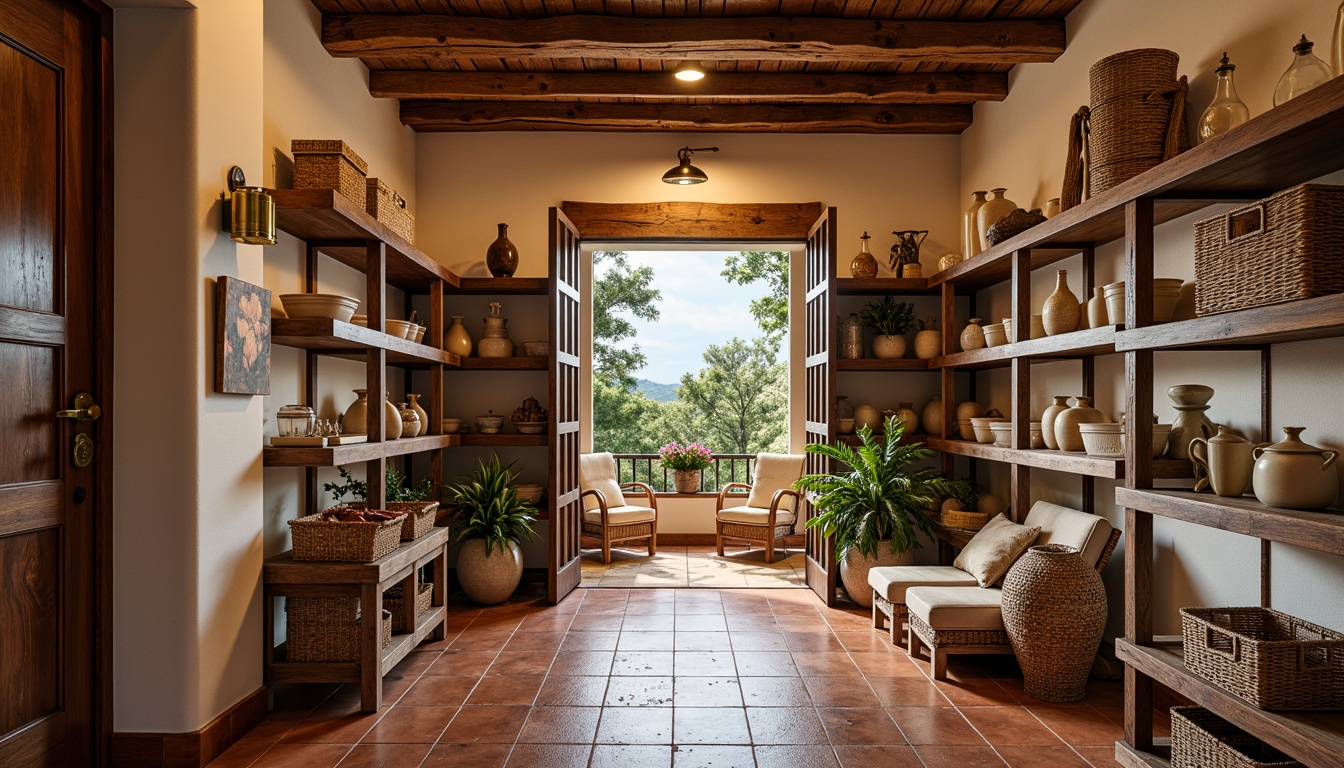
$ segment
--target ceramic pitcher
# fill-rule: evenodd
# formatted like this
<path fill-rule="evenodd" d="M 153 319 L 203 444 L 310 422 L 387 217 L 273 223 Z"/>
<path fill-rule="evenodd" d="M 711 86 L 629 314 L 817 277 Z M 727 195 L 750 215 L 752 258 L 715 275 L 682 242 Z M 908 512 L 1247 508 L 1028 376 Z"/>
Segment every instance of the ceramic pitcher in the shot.
<path fill-rule="evenodd" d="M 1197 492 L 1211 486 L 1216 495 L 1227 497 L 1240 497 L 1250 488 L 1254 463 L 1253 450 L 1256 446 L 1224 425 L 1218 425 L 1216 436 L 1209 438 L 1198 437 L 1191 440 L 1188 447 L 1191 461 L 1207 473 L 1207 478 L 1201 478 L 1194 488 Z"/>

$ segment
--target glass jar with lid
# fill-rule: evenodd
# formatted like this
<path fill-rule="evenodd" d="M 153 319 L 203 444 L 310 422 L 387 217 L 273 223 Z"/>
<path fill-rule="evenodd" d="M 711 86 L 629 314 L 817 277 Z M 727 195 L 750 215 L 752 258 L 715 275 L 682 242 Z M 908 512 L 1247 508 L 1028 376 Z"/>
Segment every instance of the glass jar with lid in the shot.
<path fill-rule="evenodd" d="M 316 418 L 314 410 L 310 406 L 300 405 L 286 405 L 279 409 L 277 416 L 277 423 L 278 435 L 282 437 L 307 437 L 314 434 L 316 426 Z"/>

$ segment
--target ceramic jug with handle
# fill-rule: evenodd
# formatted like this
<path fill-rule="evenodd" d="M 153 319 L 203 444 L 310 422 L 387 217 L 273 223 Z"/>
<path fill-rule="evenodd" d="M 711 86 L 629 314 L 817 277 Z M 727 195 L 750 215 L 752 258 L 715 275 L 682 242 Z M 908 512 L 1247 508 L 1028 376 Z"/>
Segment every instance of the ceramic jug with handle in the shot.
<path fill-rule="evenodd" d="M 1191 440 L 1188 447 L 1191 461 L 1207 473 L 1207 477 L 1199 480 L 1195 487 L 1196 492 L 1211 486 L 1216 495 L 1227 497 L 1240 497 L 1250 488 L 1255 460 L 1253 456 L 1254 445 L 1224 425 L 1218 425 L 1216 435 L 1210 438 L 1197 437 Z"/>

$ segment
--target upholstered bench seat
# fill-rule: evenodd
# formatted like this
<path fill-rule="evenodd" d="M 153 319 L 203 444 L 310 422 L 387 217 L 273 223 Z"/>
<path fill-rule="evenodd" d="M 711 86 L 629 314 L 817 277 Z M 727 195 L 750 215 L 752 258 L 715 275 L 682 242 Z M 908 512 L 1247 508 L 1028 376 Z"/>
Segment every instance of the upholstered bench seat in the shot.
<path fill-rule="evenodd" d="M 869 571 L 869 584 L 873 591 L 873 627 L 880 629 L 889 624 L 892 644 L 901 644 L 905 642 L 904 620 L 907 614 L 905 606 L 907 590 L 914 587 L 978 586 L 977 580 L 965 571 L 951 566 L 916 566 L 876 567 Z"/>
<path fill-rule="evenodd" d="M 654 508 L 628 505 L 607 508 L 607 519 L 609 525 L 625 525 L 637 523 L 652 522 L 657 518 Z M 590 509 L 583 512 L 584 522 L 597 525 L 602 525 L 602 516 L 601 509 Z"/>
<path fill-rule="evenodd" d="M 939 587 L 914 587 L 906 593 L 908 613 L 940 629 L 1003 631 L 1004 627 L 1001 614 L 1002 590 L 997 588 L 974 589 Z"/>
<path fill-rule="evenodd" d="M 718 520 L 728 522 L 762 526 L 768 525 L 770 512 L 769 508 L 760 508 L 744 506 L 724 508 L 718 512 Z M 786 525 L 792 526 L 796 518 L 792 511 L 781 509 L 776 512 L 776 525 L 782 526 Z"/>

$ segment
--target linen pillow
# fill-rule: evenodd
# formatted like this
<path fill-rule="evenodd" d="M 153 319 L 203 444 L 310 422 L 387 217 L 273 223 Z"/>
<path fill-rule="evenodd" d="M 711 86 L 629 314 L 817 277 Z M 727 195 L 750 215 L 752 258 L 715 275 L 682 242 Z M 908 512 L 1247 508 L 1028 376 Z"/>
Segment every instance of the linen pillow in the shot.
<path fill-rule="evenodd" d="M 954 562 L 954 566 L 972 575 L 982 588 L 988 588 L 998 582 L 1015 562 L 1036 540 L 1040 531 L 1039 527 L 1027 527 L 1008 520 L 1005 515 L 999 514 L 989 521 L 965 546 Z"/>
<path fill-rule="evenodd" d="M 802 476 L 805 455 L 760 453 L 757 457 L 755 473 L 751 491 L 746 505 L 750 507 L 768 509 L 776 492 L 782 489 L 792 490 L 793 483 Z M 794 509 L 796 501 L 793 497 L 785 497 L 781 502 L 781 509 Z"/>
<path fill-rule="evenodd" d="M 626 502 L 615 476 L 615 462 L 613 454 L 609 453 L 597 453 L 580 455 L 580 485 L 582 491 L 597 490 L 604 496 L 608 509 L 625 506 Z M 595 496 L 583 496 L 583 506 L 585 510 L 595 510 L 600 508 Z"/>

